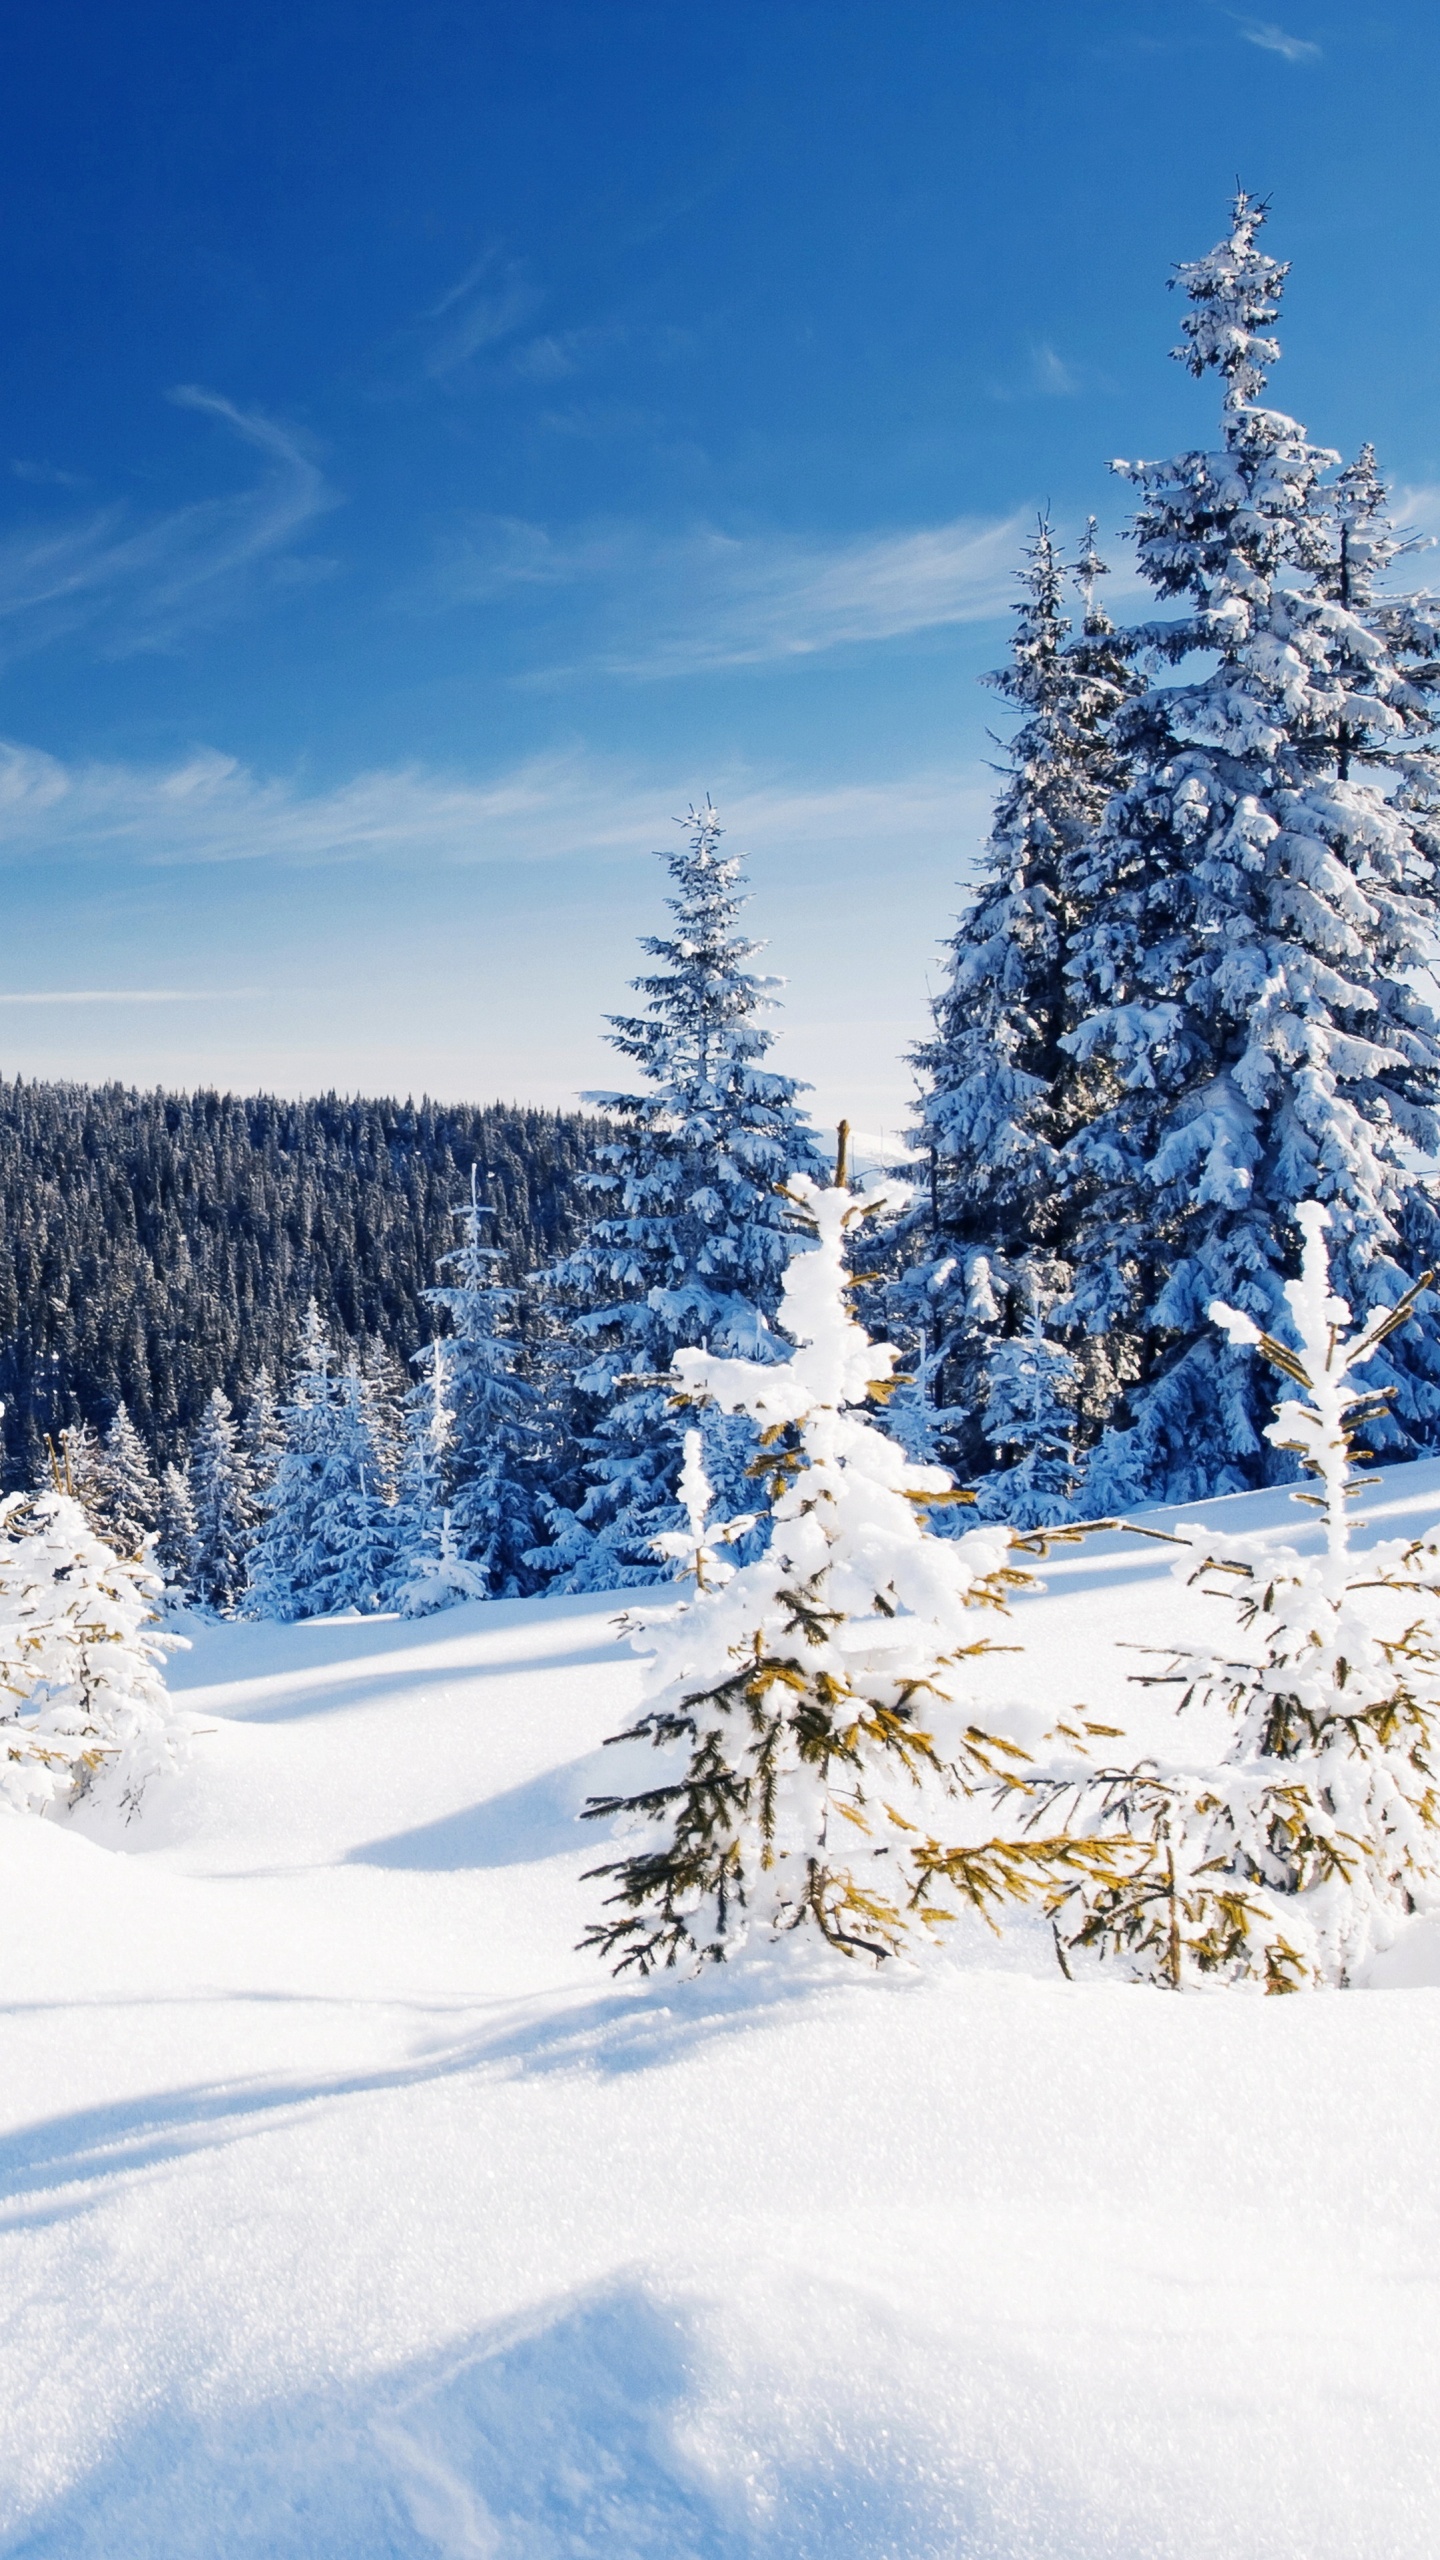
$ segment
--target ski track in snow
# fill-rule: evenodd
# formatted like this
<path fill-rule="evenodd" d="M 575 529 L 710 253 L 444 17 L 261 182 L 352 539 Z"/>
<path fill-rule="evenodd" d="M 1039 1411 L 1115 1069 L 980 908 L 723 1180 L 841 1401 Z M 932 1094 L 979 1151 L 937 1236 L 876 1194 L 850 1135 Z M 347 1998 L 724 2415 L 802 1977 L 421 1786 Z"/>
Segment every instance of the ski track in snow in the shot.
<path fill-rule="evenodd" d="M 0 2554 L 48 2560 L 155 2560 L 251 2553 L 278 2560 L 1148 2560 L 1429 2560 L 1440 2506 L 1437 2155 L 1440 2139 L 1440 1922 L 1414 1921 L 1364 1993 L 1269 2001 L 1062 1982 L 1042 1927 L 964 1928 L 927 1968 L 872 1977 L 790 1945 L 697 1983 L 615 1984 L 573 1946 L 600 1890 L 580 1879 L 606 1845 L 574 1820 L 585 1793 L 623 1778 L 622 1753 L 599 1751 L 634 1699 L 638 1668 L 614 1636 L 614 1598 L 464 1607 L 430 1620 L 200 1627 L 171 1675 L 202 1723 L 191 1764 L 116 1847 L 69 1825 L 11 1816 L 0 1827 Z M 1129 1689 L 1117 1641 L 1159 1643 L 1217 1608 L 1169 1580 L 1167 1549 L 1112 1537 L 1055 1557 L 976 1684 L 984 1698 L 1123 1715 L 1140 1741 L 1165 1721 L 1164 1693 Z M 1440 1463 L 1391 1471 L 1371 1504 L 1385 1535 L 1435 1520 Z M 1300 1515 L 1277 1493 L 1178 1514 L 1300 1529 Z"/>

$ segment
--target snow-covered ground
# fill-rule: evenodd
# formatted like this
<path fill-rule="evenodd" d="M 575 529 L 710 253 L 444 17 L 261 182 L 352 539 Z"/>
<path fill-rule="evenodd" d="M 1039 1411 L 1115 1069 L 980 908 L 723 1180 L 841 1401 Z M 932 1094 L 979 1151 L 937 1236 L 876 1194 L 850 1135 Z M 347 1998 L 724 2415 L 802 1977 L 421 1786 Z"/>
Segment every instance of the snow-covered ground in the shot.
<path fill-rule="evenodd" d="M 573 1946 L 598 1894 L 580 1875 L 605 1849 L 575 1810 L 617 1771 L 598 1746 L 633 1701 L 638 1668 L 614 1637 L 612 1600 L 463 1607 L 437 1620 L 200 1628 L 172 1674 L 203 1723 L 190 1766 L 115 1849 L 66 1825 L 10 1816 L 1 1827 L 0 2553 L 48 2555 L 576 2560 L 1430 2560 L 1440 2504 L 1440 1933 L 1416 1921 L 1365 1992 L 1270 2001 L 1063 1982 L 1043 1929 L 968 1930 L 927 1970 L 873 1977 L 787 1949 L 704 1981 L 617 1987 Z M 1112 1539 L 1055 1559 L 984 1678 L 987 1694 L 1157 1718 L 1165 1693 L 1128 1691 L 1118 1639 L 1157 1642 L 1215 1608 L 1169 1581 L 1165 1549 Z M 1377 1499 L 1388 1532 L 1440 1512 L 1440 1465 L 1392 1472 Z M 1250 1525 L 1299 1515 L 1268 1495 L 1204 1509 Z"/>

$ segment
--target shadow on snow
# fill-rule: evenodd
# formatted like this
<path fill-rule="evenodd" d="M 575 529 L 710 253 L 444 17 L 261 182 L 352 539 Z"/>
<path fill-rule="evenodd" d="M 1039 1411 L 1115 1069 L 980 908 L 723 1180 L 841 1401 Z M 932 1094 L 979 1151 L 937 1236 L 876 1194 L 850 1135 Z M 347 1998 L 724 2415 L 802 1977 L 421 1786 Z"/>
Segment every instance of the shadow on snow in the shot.
<path fill-rule="evenodd" d="M 3 2546 L 19 2560 L 204 2560 L 250 2552 L 275 2560 L 551 2560 L 937 2560 L 958 2550 L 1020 2560 L 1020 2546 L 986 2532 L 984 2497 L 968 2497 L 934 2448 L 876 2413 L 841 2431 L 809 2427 L 797 2441 L 783 2410 L 761 2418 L 762 2444 L 732 2442 L 723 2407 L 719 2459 L 705 2464 L 689 2449 L 685 2419 L 704 2389 L 707 2360 L 700 2320 L 630 2279 L 588 2296 L 572 2295 L 468 2339 L 459 2351 L 392 2374 L 201 2415 L 173 2401 L 122 2436 L 104 2461 Z"/>
<path fill-rule="evenodd" d="M 339 2073 L 202 2084 L 67 2112 L 0 2135 L 0 2230 L 69 2220 L 118 2180 L 193 2154 L 283 2128 L 305 2109 L 475 2075 L 513 2076 L 566 2070 L 621 2074 L 663 2066 L 718 2038 L 755 2026 L 836 1985 L 820 1978 L 798 1951 L 795 1963 L 759 1958 L 695 1980 L 603 1993 L 597 1998 L 505 2021 L 401 2063 Z"/>

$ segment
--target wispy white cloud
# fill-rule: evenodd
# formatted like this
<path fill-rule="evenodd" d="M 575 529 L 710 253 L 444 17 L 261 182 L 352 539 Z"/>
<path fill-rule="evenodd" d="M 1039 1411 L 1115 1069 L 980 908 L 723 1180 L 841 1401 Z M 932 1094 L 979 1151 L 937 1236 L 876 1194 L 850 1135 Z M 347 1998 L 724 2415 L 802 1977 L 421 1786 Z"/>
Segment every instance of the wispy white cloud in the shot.
<path fill-rule="evenodd" d="M 257 999 L 264 991 L 257 988 L 229 989 L 166 989 L 0 990 L 0 1005 L 37 1006 L 70 1005 L 139 1005 L 231 1002 Z"/>
<path fill-rule="evenodd" d="M 426 342 L 421 368 L 432 381 L 445 380 L 482 351 L 514 335 L 539 309 L 544 297 L 521 261 L 503 259 L 489 250 L 421 317 Z"/>
<path fill-rule="evenodd" d="M 587 332 L 577 331 L 527 337 L 527 333 L 547 296 L 526 261 L 506 255 L 492 244 L 436 299 L 387 337 L 376 350 L 371 392 L 378 399 L 408 398 L 428 389 L 457 390 L 477 370 L 491 379 L 497 370 L 546 385 L 574 371 Z"/>
<path fill-rule="evenodd" d="M 1394 487 L 1390 495 L 1390 513 L 1395 527 L 1402 535 L 1415 538 L 1418 547 L 1431 548 L 1440 536 L 1440 484 L 1418 484 Z M 1396 573 L 1403 576 L 1403 568 Z"/>
<path fill-rule="evenodd" d="M 10 465 L 12 476 L 31 485 L 72 490 L 79 490 L 92 485 L 87 478 L 44 461 L 32 461 L 17 457 Z"/>
<path fill-rule="evenodd" d="M 982 768 L 960 767 L 827 787 L 743 771 L 689 777 L 621 768 L 576 751 L 535 758 L 488 778 L 444 774 L 417 767 L 371 771 L 319 792 L 282 777 L 260 777 L 226 756 L 207 749 L 170 768 L 96 762 L 68 764 L 35 748 L 0 745 L 0 862 L 95 859 L 153 865 L 267 862 L 303 866 L 366 862 L 414 870 L 437 866 L 629 857 L 662 843 L 671 832 L 666 820 L 700 790 L 712 789 L 736 846 L 750 838 L 772 850 L 843 841 L 886 848 L 956 842 L 974 833 L 992 783 Z"/>
<path fill-rule="evenodd" d="M 1235 22 L 1242 38 L 1259 48 L 1275 54 L 1289 63 L 1298 64 L 1322 59 L 1322 49 L 1317 43 L 1294 35 L 1275 23 L 1247 18 L 1236 18 Z"/>
<path fill-rule="evenodd" d="M 710 537 L 695 559 L 713 589 L 709 612 L 688 625 L 681 621 L 631 662 L 639 672 L 668 665 L 739 664 L 806 656 L 835 646 L 884 640 L 931 629 L 990 619 L 1012 600 L 1016 541 L 1023 518 L 1017 515 L 995 523 L 960 517 L 937 527 L 825 545 Z"/>
<path fill-rule="evenodd" d="M 1031 371 L 1033 387 L 1043 395 L 1054 397 L 1068 397 L 1076 395 L 1082 387 L 1079 373 L 1047 342 L 1038 342 L 1031 349 Z"/>
<path fill-rule="evenodd" d="M 43 530 L 33 526 L 0 540 L 0 656 L 16 656 L 81 626 L 102 624 L 106 654 L 123 655 L 172 646 L 184 632 L 235 610 L 261 571 L 282 579 L 296 565 L 287 548 L 307 525 L 337 502 L 319 467 L 293 434 L 257 410 L 243 409 L 216 393 L 188 384 L 169 395 L 176 404 L 213 420 L 265 462 L 264 474 L 252 487 L 231 495 L 199 500 L 137 522 L 132 508 L 116 503 Z"/>
<path fill-rule="evenodd" d="M 986 375 L 983 386 L 987 398 L 1006 405 L 1042 399 L 1077 398 L 1088 394 L 1111 394 L 1115 386 L 1109 377 L 1092 362 L 1064 353 L 1048 338 L 1031 337 L 1013 357 Z"/>
<path fill-rule="evenodd" d="M 1011 603 L 1020 536 L 1029 516 L 1021 512 L 998 521 L 963 518 L 920 530 L 819 541 L 728 534 L 711 528 L 668 538 L 631 525 L 597 525 L 558 539 L 543 528 L 508 518 L 474 521 L 416 602 L 453 604 L 495 597 L 510 588 L 591 585 L 598 589 L 594 634 L 584 661 L 623 675 L 648 677 L 802 659 L 836 647 L 868 644 L 995 617 Z"/>

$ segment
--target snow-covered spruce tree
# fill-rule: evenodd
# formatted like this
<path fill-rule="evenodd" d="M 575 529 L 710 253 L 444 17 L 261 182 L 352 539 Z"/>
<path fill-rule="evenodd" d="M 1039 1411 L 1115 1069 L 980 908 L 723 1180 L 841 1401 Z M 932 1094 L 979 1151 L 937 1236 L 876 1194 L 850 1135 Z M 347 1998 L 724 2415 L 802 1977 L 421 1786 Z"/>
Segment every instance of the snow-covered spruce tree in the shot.
<path fill-rule="evenodd" d="M 456 1603 L 490 1596 L 485 1572 L 460 1556 L 453 1533 L 448 1502 L 453 1416 L 447 1377 L 452 1344 L 444 1337 L 428 1345 L 418 1358 L 426 1373 L 407 1398 L 405 1444 L 400 1473 L 394 1548 L 384 1598 L 404 1616 L 424 1616 Z"/>
<path fill-rule="evenodd" d="M 164 1468 L 159 1485 L 159 1515 L 155 1543 L 155 1563 L 168 1593 L 187 1600 L 195 1595 L 197 1524 L 189 1467 L 170 1463 Z"/>
<path fill-rule="evenodd" d="M 251 1603 L 257 1615 L 285 1620 L 311 1614 L 305 1603 L 314 1544 L 317 1501 L 333 1433 L 337 1360 L 329 1335 L 313 1298 L 307 1308 L 288 1395 L 276 1412 L 281 1444 L 271 1479 L 266 1514 L 256 1539 L 250 1566 Z"/>
<path fill-rule="evenodd" d="M 394 1434 L 383 1406 L 381 1387 L 352 1358 L 341 1373 L 338 1404 L 339 1428 L 327 1475 L 324 1526 L 330 1565 L 318 1575 L 314 1591 L 318 1607 L 329 1612 L 345 1608 L 372 1610 L 383 1605 L 382 1595 L 390 1579 L 396 1531 L 396 1508 L 383 1491 L 394 1460 Z"/>
<path fill-rule="evenodd" d="M 595 1416 L 587 1441 L 589 1485 L 575 1520 L 556 1519 L 558 1589 L 615 1588 L 656 1579 L 655 1538 L 682 1525 L 677 1493 L 683 1434 L 665 1387 L 641 1383 L 667 1370 L 677 1348 L 702 1346 L 761 1362 L 785 1355 L 772 1329 L 789 1247 L 779 1187 L 793 1168 L 818 1175 L 823 1165 L 796 1099 L 800 1086 L 764 1066 L 774 1035 L 761 1019 L 779 982 L 753 974 L 749 965 L 763 947 L 736 930 L 745 896 L 739 862 L 722 854 L 720 820 L 708 801 L 685 818 L 686 848 L 664 858 L 675 886 L 670 933 L 641 943 L 657 966 L 633 982 L 647 1004 L 644 1014 L 611 1018 L 610 1042 L 646 1079 L 644 1092 L 588 1095 L 621 1130 L 587 1180 L 601 1208 L 581 1245 L 548 1276 L 552 1292 L 570 1310 L 580 1394 Z M 744 1509 L 745 1470 L 755 1445 L 748 1421 L 711 1412 L 702 1424 L 707 1472 L 731 1513 Z"/>
<path fill-rule="evenodd" d="M 380 1342 L 368 1343 L 358 1365 L 365 1387 L 365 1398 L 378 1471 L 377 1488 L 384 1503 L 390 1505 L 396 1501 L 407 1442 L 406 1420 L 409 1396 L 413 1382 L 405 1366 Z"/>
<path fill-rule="evenodd" d="M 252 1555 L 250 1601 L 258 1615 L 293 1620 L 349 1609 L 374 1609 L 389 1578 L 396 1520 L 378 1491 L 384 1461 L 377 1440 L 373 1391 L 353 1360 L 343 1371 L 313 1300 L 307 1311 L 290 1397 L 282 1409 L 283 1447 L 272 1485 L 269 1511 Z"/>
<path fill-rule="evenodd" d="M 723 1552 L 740 1523 L 710 1524 L 702 1455 L 692 1436 L 683 1471 L 687 1524 L 663 1535 L 667 1557 L 688 1567 L 700 1587 L 693 1599 L 641 1618 L 635 1641 L 651 1655 L 642 1714 L 621 1740 L 646 1739 L 664 1755 L 663 1774 L 639 1794 L 591 1800 L 588 1816 L 622 1818 L 622 1836 L 659 1829 L 655 1846 L 634 1845 L 605 1867 L 609 1911 L 585 1940 L 623 1968 L 724 1960 L 754 1929 L 773 1935 L 809 1924 L 833 1949 L 882 1957 L 943 1918 L 942 1887 L 981 1909 L 1074 1869 L 1077 1844 L 1008 1837 L 948 1851 L 918 1828 L 927 1793 L 985 1788 L 1026 1757 L 1016 1744 L 978 1724 L 965 1704 L 966 1661 L 989 1649 L 973 1614 L 1028 1578 L 1012 1561 L 1010 1531 L 996 1524 L 943 1540 L 926 1527 L 927 1512 L 957 1498 L 946 1470 L 915 1466 L 865 1410 L 891 1387 L 897 1353 L 870 1340 L 848 1307 L 847 1237 L 886 1203 L 881 1191 L 864 1200 L 800 1174 L 789 1187 L 790 1207 L 815 1238 L 788 1265 L 779 1319 L 797 1347 L 783 1364 L 758 1363 L 682 1348 L 674 1365 L 680 1393 L 750 1417 L 763 1436 L 759 1478 L 773 1505 L 767 1549 L 736 1572 Z"/>
<path fill-rule="evenodd" d="M 223 1615 L 233 1614 L 245 1592 L 255 1525 L 242 1451 L 228 1398 L 218 1386 L 213 1390 L 194 1433 L 190 1453 L 189 1482 L 194 1518 L 194 1540 L 190 1587 L 197 1601 Z"/>
<path fill-rule="evenodd" d="M 162 1674 L 165 1656 L 180 1640 L 156 1626 L 160 1577 L 138 1557 L 123 1557 L 93 1530 L 77 1500 L 61 1493 L 7 1496 L 0 1507 L 0 1807 L 39 1813 L 67 1811 L 85 1798 L 131 1818 L 151 1777 L 179 1764 L 187 1726 L 165 1691 Z"/>
<path fill-rule="evenodd" d="M 270 1490 L 285 1440 L 271 1371 L 263 1363 L 251 1381 L 239 1443 L 247 1504 L 256 1523 L 262 1517 L 268 1505 Z"/>
<path fill-rule="evenodd" d="M 1003 1519 L 1022 1530 L 1055 1526 L 1073 1518 L 1079 1477 L 1074 1448 L 1078 1394 L 1077 1363 L 1074 1354 L 1048 1332 L 1038 1293 L 1034 1288 L 1021 1330 L 996 1340 L 989 1361 L 989 1395 L 982 1426 L 995 1454 L 995 1471 L 982 1478 L 977 1503 L 979 1517 Z"/>
<path fill-rule="evenodd" d="M 146 1538 L 158 1528 L 161 1495 L 144 1445 L 123 1402 L 118 1407 L 95 1458 L 93 1470 L 93 1499 L 98 1526 L 121 1554 L 139 1555 Z"/>
<path fill-rule="evenodd" d="M 537 1464 L 543 1437 L 539 1392 L 524 1373 L 524 1348 L 517 1326 L 517 1292 L 498 1277 L 503 1256 L 484 1241 L 482 1222 L 493 1213 L 481 1198 L 473 1171 L 470 1197 L 461 1211 L 462 1242 L 444 1259 L 450 1278 L 425 1293 L 449 1318 L 441 1371 L 434 1369 L 435 1345 L 419 1356 L 430 1369 L 432 1424 L 441 1397 L 447 1417 L 439 1511 L 448 1513 L 447 1550 L 474 1571 L 457 1596 L 519 1597 L 537 1588 L 537 1568 L 528 1560 L 542 1533 L 537 1491 Z"/>
<path fill-rule="evenodd" d="M 1176 1574 L 1210 1592 L 1238 1623 L 1231 1644 L 1177 1649 L 1163 1678 L 1182 1687 L 1181 1707 L 1222 1707 L 1234 1732 L 1223 1762 L 1200 1770 L 1156 1762 L 1100 1773 L 1087 1786 L 1034 1789 L 1036 1811 L 1052 1812 L 1061 1791 L 1116 1837 L 1120 1873 L 1083 1879 L 1064 1894 L 1068 1946 L 1121 1957 L 1137 1975 L 1178 1988 L 1197 1979 L 1257 1983 L 1272 1993 L 1348 1981 L 1421 1899 L 1440 1894 L 1440 1794 L 1433 1768 L 1440 1723 L 1440 1543 L 1399 1540 L 1352 1552 L 1347 1505 L 1365 1481 L 1352 1476 L 1358 1431 L 1370 1436 L 1395 1391 L 1364 1384 L 1385 1341 L 1413 1317 L 1424 1283 L 1350 1332 L 1351 1309 L 1330 1291 L 1325 1240 L 1330 1214 L 1313 1201 L 1298 1212 L 1305 1239 L 1302 1276 L 1285 1287 L 1296 1349 L 1217 1301 L 1213 1318 L 1241 1350 L 1257 1349 L 1287 1382 L 1266 1431 L 1273 1445 L 1295 1454 L 1320 1491 L 1295 1495 L 1318 1513 L 1324 1545 L 1309 1553 L 1257 1536 L 1216 1541 L 1211 1530 L 1184 1527 Z"/>
<path fill-rule="evenodd" d="M 1091 911 L 1082 885 L 1090 842 L 1124 770 L 1113 737 L 1116 715 L 1136 684 L 1125 647 L 1096 598 L 1101 563 L 1092 522 L 1075 571 L 1084 609 L 1079 633 L 1065 610 L 1065 572 L 1048 524 L 1042 520 L 1028 548 L 1008 665 L 987 679 L 1019 716 L 981 878 L 952 935 L 931 1039 L 914 1054 L 923 1096 L 914 1141 L 929 1161 L 929 1180 L 901 1227 L 905 1270 L 892 1298 L 892 1318 L 919 1342 L 937 1408 L 939 1445 L 969 1479 L 991 1464 L 981 1417 L 992 1392 L 989 1364 L 997 1341 L 1028 1322 L 1037 1286 L 1036 1257 L 1066 1276 L 1071 1200 L 1059 1177 L 1062 1148 L 1090 1109 L 1089 1075 L 1064 1044 L 1078 1017 L 1068 971 L 1077 936 Z"/>
<path fill-rule="evenodd" d="M 1374 580 L 1396 550 L 1368 462 L 1329 484 L 1330 456 L 1261 399 L 1285 270 L 1257 246 L 1263 209 L 1241 193 L 1227 239 L 1176 277 L 1189 298 L 1180 360 L 1224 383 L 1221 446 L 1161 463 L 1116 464 L 1137 493 L 1136 534 L 1141 570 L 1176 616 L 1130 635 L 1160 670 L 1117 723 L 1131 778 L 1111 803 L 1080 887 L 1087 911 L 1070 966 L 1081 1018 L 1063 1042 L 1091 1083 L 1089 1114 L 1065 1147 L 1078 1318 L 1139 1348 L 1138 1376 L 1089 1469 L 1084 1500 L 1093 1511 L 1244 1488 L 1268 1472 L 1254 1367 L 1213 1335 L 1205 1311 L 1217 1294 L 1274 1328 L 1300 1199 L 1317 1194 L 1331 1207 L 1337 1282 L 1362 1313 L 1399 1298 L 1404 1268 L 1435 1259 L 1437 1209 L 1412 1167 L 1440 1134 L 1440 1038 L 1413 981 L 1434 948 L 1435 759 L 1429 744 L 1439 667 L 1432 607 L 1377 599 Z M 1397 1390 L 1379 1427 L 1384 1455 L 1406 1455 L 1440 1432 L 1440 1350 L 1429 1327 L 1381 1352 L 1377 1380 Z M 1198 657 L 1199 672 L 1177 681 L 1170 670 Z"/>

